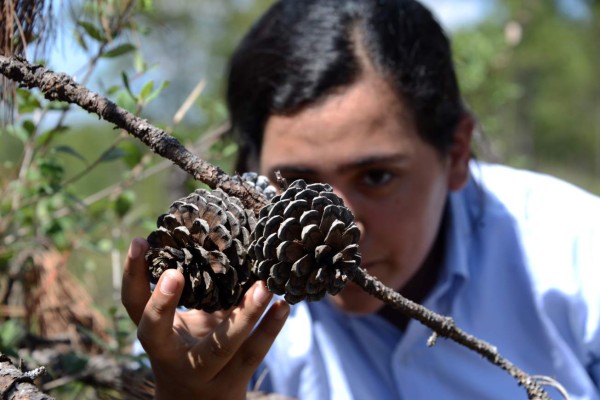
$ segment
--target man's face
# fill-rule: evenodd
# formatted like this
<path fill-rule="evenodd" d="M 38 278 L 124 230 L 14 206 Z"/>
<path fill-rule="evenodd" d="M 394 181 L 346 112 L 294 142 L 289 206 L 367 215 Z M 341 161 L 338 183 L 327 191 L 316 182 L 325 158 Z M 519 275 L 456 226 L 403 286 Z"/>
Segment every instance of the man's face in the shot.
<path fill-rule="evenodd" d="M 302 110 L 290 116 L 271 116 L 266 125 L 260 163 L 260 172 L 270 177 L 278 169 L 289 182 L 300 177 L 308 182 L 328 182 L 352 211 L 361 230 L 360 251 L 362 255 L 362 267 L 388 286 L 398 290 L 405 285 L 420 267 L 432 246 L 437 234 L 448 192 L 456 187 L 451 156 L 443 156 L 418 136 L 415 124 L 408 110 L 393 94 L 382 79 L 370 74 L 339 93 L 329 96 L 324 102 Z M 334 303 L 348 312 L 364 314 L 377 311 L 383 304 L 351 282 L 339 295 L 331 297 Z"/>

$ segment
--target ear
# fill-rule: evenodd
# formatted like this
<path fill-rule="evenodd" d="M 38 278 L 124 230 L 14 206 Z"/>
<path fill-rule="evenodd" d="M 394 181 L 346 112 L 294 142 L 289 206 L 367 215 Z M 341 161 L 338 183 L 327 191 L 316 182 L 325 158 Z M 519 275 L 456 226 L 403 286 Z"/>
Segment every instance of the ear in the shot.
<path fill-rule="evenodd" d="M 452 143 L 448 152 L 449 173 L 448 176 L 448 189 L 451 191 L 457 191 L 463 188 L 467 183 L 469 176 L 469 163 L 471 156 L 471 139 L 475 125 L 475 121 L 473 117 L 470 113 L 465 113 L 459 122 L 455 131 Z"/>

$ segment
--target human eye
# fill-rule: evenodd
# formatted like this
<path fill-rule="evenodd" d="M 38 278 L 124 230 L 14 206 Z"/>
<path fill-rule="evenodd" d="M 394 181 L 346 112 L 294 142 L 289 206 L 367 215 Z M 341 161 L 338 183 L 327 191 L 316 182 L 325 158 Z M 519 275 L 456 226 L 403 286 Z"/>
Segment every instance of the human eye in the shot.
<path fill-rule="evenodd" d="M 388 184 L 393 180 L 394 176 L 393 172 L 380 168 L 375 169 L 371 169 L 363 172 L 361 178 L 362 184 L 368 187 L 378 188 L 379 187 L 383 187 Z"/>

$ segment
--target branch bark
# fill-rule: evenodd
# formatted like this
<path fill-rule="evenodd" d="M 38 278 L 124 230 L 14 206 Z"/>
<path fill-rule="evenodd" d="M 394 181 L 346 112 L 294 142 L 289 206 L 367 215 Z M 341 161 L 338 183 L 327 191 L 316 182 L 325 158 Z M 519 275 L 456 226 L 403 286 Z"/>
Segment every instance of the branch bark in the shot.
<path fill-rule="evenodd" d="M 43 369 L 40 369 L 28 372 L 24 372 L 17 368 L 6 355 L 0 354 L 0 398 L 8 400 L 53 400 L 54 398 L 47 395 L 40 391 L 33 383 L 34 380 L 37 375 L 43 374 Z"/>

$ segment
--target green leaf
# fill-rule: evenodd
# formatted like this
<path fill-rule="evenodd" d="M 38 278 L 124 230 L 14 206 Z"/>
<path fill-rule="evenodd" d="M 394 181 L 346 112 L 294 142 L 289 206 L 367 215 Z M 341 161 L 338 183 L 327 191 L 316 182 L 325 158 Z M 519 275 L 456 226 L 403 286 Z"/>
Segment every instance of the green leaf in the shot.
<path fill-rule="evenodd" d="M 54 185 L 61 181 L 64 175 L 64 168 L 57 160 L 53 159 L 42 159 L 39 163 L 40 172 L 43 177 L 48 179 L 50 185 Z"/>
<path fill-rule="evenodd" d="M 120 91 L 117 96 L 115 100 L 115 103 L 122 108 L 123 108 L 133 113 L 136 109 L 136 101 L 130 94 L 125 91 Z"/>
<path fill-rule="evenodd" d="M 236 143 L 228 143 L 222 151 L 222 156 L 225 157 L 233 156 L 237 151 L 238 149 L 238 144 Z"/>
<path fill-rule="evenodd" d="M 107 162 L 115 160 L 124 157 L 126 154 L 126 152 L 120 148 L 116 147 L 110 149 L 101 155 L 100 160 L 102 162 Z"/>
<path fill-rule="evenodd" d="M 140 52 L 136 52 L 134 56 L 134 67 L 136 72 L 141 73 L 148 71 L 148 66 L 144 58 Z"/>
<path fill-rule="evenodd" d="M 102 57 L 107 58 L 112 58 L 120 56 L 131 52 L 136 50 L 135 46 L 129 43 L 124 43 L 126 44 L 121 44 L 103 54 Z"/>
<path fill-rule="evenodd" d="M 32 112 L 42 107 L 38 97 L 33 93 L 24 89 L 20 88 L 17 89 L 18 101 L 18 109 L 19 113 L 23 114 Z"/>
<path fill-rule="evenodd" d="M 10 319 L 3 322 L 0 326 L 0 352 L 13 356 L 18 356 L 17 350 L 19 343 L 24 338 L 26 334 L 25 330 L 21 324 L 15 320 Z"/>
<path fill-rule="evenodd" d="M 102 238 L 104 239 L 100 239 L 97 244 L 99 250 L 106 253 L 113 249 L 113 244 L 111 240 L 106 238 Z"/>
<path fill-rule="evenodd" d="M 0 253 L 0 273 L 3 274 L 7 274 L 8 272 L 9 266 L 12 259 L 14 255 L 14 251 L 8 250 L 5 252 Z M 0 326 L 0 330 L 2 329 Z"/>
<path fill-rule="evenodd" d="M 84 37 L 83 36 L 79 31 L 75 31 L 73 34 L 75 39 L 75 41 L 84 51 L 88 51 L 88 47 Z"/>
<path fill-rule="evenodd" d="M 142 158 L 143 154 L 142 150 L 136 144 L 131 141 L 123 141 L 119 146 L 120 149 L 125 152 L 123 160 L 128 167 L 131 168 L 138 164 Z"/>
<path fill-rule="evenodd" d="M 140 92 L 139 97 L 140 101 L 145 101 L 147 98 L 151 93 L 154 88 L 154 81 L 150 79 L 143 87 Z"/>
<path fill-rule="evenodd" d="M 75 41 L 84 51 L 88 51 L 89 49 L 86 42 L 85 43 L 85 39 L 81 33 L 82 32 L 75 31 Z"/>
<path fill-rule="evenodd" d="M 118 92 L 121 88 L 119 85 L 112 85 L 106 90 L 106 94 L 110 96 L 111 96 Z"/>
<path fill-rule="evenodd" d="M 55 246 L 60 250 L 67 249 L 69 245 L 69 241 L 67 237 L 63 226 L 60 222 L 55 220 L 49 224 L 45 231 L 45 235 L 50 238 L 51 238 Z"/>
<path fill-rule="evenodd" d="M 132 91 L 130 86 L 129 79 L 126 73 L 123 71 L 121 74 L 123 84 L 127 92 L 133 100 L 134 99 L 137 103 L 137 96 L 134 95 Z"/>
<path fill-rule="evenodd" d="M 25 130 L 28 134 L 29 138 L 30 137 L 34 134 L 36 127 L 36 126 L 33 121 L 32 121 L 28 119 L 23 121 L 22 125 Z"/>
<path fill-rule="evenodd" d="M 146 103 L 148 103 L 154 100 L 162 91 L 163 90 L 169 86 L 171 84 L 167 81 L 164 81 L 161 85 L 160 87 L 155 90 L 145 99 Z"/>
<path fill-rule="evenodd" d="M 154 4 L 153 0 L 143 0 L 139 3 L 141 3 L 141 7 L 142 11 L 149 12 L 155 11 L 154 10 Z"/>
<path fill-rule="evenodd" d="M 101 30 L 100 30 L 90 22 L 79 20 L 81 21 L 77 21 L 77 24 L 84 29 L 87 34 L 92 38 L 101 43 L 105 43 L 106 42 L 106 38 Z"/>
<path fill-rule="evenodd" d="M 114 203 L 114 209 L 119 218 L 124 217 L 131 209 L 135 201 L 136 196 L 134 192 L 130 190 L 126 190 L 121 193 L 117 198 Z"/>
<path fill-rule="evenodd" d="M 65 153 L 74 156 L 74 157 L 79 159 L 84 162 L 87 162 L 85 158 L 81 154 L 71 147 L 66 145 L 61 145 L 54 148 L 56 152 Z"/>

